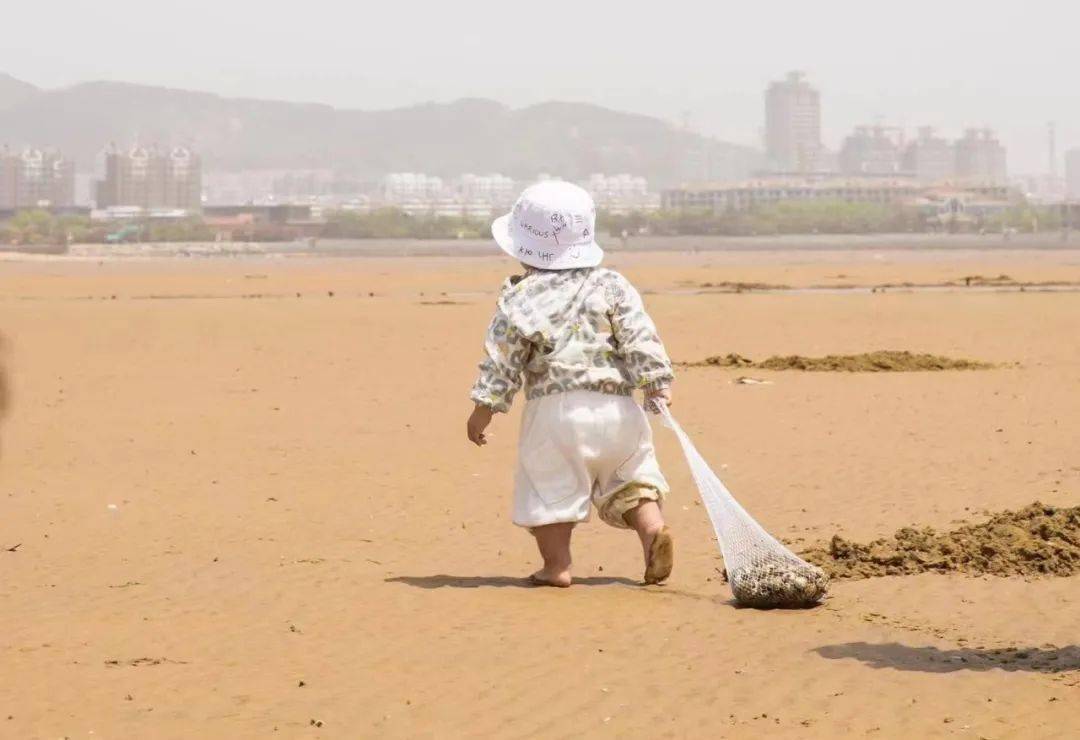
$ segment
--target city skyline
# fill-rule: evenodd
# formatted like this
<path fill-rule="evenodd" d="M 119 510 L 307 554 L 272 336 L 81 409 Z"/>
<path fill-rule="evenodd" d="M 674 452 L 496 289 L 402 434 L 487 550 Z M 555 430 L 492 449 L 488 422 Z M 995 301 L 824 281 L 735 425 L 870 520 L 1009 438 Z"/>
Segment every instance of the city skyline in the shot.
<path fill-rule="evenodd" d="M 915 126 L 893 125 L 882 120 L 854 124 L 834 148 L 821 135 L 823 110 L 818 89 L 803 71 L 793 70 L 770 82 L 764 90 L 763 138 L 756 150 L 763 158 L 754 173 L 804 173 L 823 171 L 856 174 L 873 170 L 853 171 L 844 165 L 845 151 L 855 139 L 872 135 L 880 139 L 882 132 L 898 137 L 897 147 L 901 149 L 922 139 L 964 141 L 975 135 L 992 137 L 995 142 L 1001 142 L 1002 158 L 1008 149 L 994 126 L 969 126 L 954 134 L 923 123 Z M 23 100 L 7 98 L 6 110 L 16 110 L 28 101 L 32 104 L 38 95 L 72 94 L 80 90 L 102 90 L 102 85 L 111 85 L 111 95 L 144 90 L 152 95 L 174 93 L 197 97 L 201 102 L 211 97 L 224 102 L 303 106 L 299 104 L 277 101 L 254 101 L 242 98 L 224 98 L 207 92 L 120 83 L 84 83 L 70 88 L 44 89 L 0 73 L 0 83 L 21 88 Z M 1043 127 L 1044 165 L 1043 170 L 1027 171 L 1010 169 L 1009 176 L 1019 180 L 1035 177 L 1062 180 L 1068 153 L 1080 147 L 1061 146 L 1057 123 L 1050 121 Z M 186 147 L 194 139 L 181 128 L 171 136 L 133 134 L 129 136 L 133 142 L 145 146 L 171 145 L 180 142 Z M 344 114 L 362 113 L 393 114 L 398 111 L 419 111 L 437 104 L 427 104 L 386 111 L 369 112 L 332 109 Z M 22 140 L 9 137 L 0 144 L 31 148 L 41 146 L 39 140 Z M 513 110 L 497 101 L 469 99 L 445 105 L 491 105 Z M 909 153 L 905 153 L 888 172 L 914 171 L 908 165 Z M 95 169 L 106 146 L 90 155 L 84 154 L 80 161 L 95 160 Z M 486 165 L 480 165 L 474 172 L 496 171 Z M 622 116 L 635 114 L 600 108 Z M 714 138 L 717 143 L 726 146 L 740 146 Z M 544 108 L 543 104 L 519 109 Z M 46 147 L 57 148 L 56 142 L 49 142 Z M 86 100 L 85 93 L 77 93 L 82 101 Z M 681 130 L 669 122 L 673 131 Z M 88 170 L 80 166 L 80 174 Z M 382 173 L 394 170 L 393 165 Z M 467 168 L 455 174 L 467 173 Z M 659 125 L 663 119 L 654 119 Z"/>
<path fill-rule="evenodd" d="M 1061 151 L 1080 145 L 1080 100 L 1068 95 L 1072 36 L 1080 10 L 1041 0 L 989 10 L 968 1 L 944 4 L 914 0 L 890 15 L 885 29 L 877 7 L 838 0 L 808 6 L 783 2 L 731 11 L 723 6 L 676 1 L 641 24 L 634 9 L 608 2 L 581 4 L 553 1 L 544 16 L 561 19 L 569 32 L 547 38 L 544 55 L 521 53 L 531 45 L 526 29 L 537 29 L 522 9 L 491 2 L 468 2 L 445 7 L 406 2 L 376 9 L 321 0 L 306 4 L 301 13 L 240 0 L 225 5 L 193 0 L 181 14 L 169 14 L 169 33 L 126 34 L 122 44 L 101 42 L 146 13 L 145 4 L 116 0 L 109 3 L 66 8 L 64 23 L 56 23 L 54 7 L 19 3 L 4 12 L 11 27 L 50 28 L 48 53 L 33 34 L 12 34 L 0 51 L 0 69 L 47 88 L 89 79 L 119 80 L 209 91 L 224 95 L 327 103 L 338 107 L 374 110 L 474 96 L 496 99 L 515 107 L 547 100 L 587 101 L 621 110 L 654 115 L 734 143 L 762 146 L 761 89 L 789 69 L 803 69 L 822 91 L 824 141 L 835 150 L 852 126 L 880 121 L 906 126 L 928 125 L 953 138 L 967 128 L 990 126 L 998 130 L 1018 173 L 1046 170 L 1045 125 L 1056 120 Z M 190 54 L 192 39 L 198 39 L 199 54 Z"/>
<path fill-rule="evenodd" d="M 684 111 L 682 121 L 670 120 L 657 116 L 676 128 L 682 128 L 705 135 L 727 144 L 755 148 L 767 154 L 769 145 L 768 102 L 769 90 L 786 77 L 794 74 L 811 85 L 819 97 L 815 105 L 819 108 L 820 156 L 836 156 L 853 131 L 864 128 L 879 127 L 915 132 L 927 130 L 949 139 L 959 139 L 972 130 L 990 129 L 999 136 L 1013 160 L 1013 148 L 1008 145 L 1008 135 L 992 121 L 971 125 L 935 125 L 927 122 L 935 118 L 920 119 L 913 115 L 901 115 L 894 119 L 879 115 L 867 120 L 854 120 L 848 125 L 827 127 L 824 122 L 835 118 L 829 106 L 829 99 L 814 79 L 801 70 L 783 72 L 778 71 L 774 79 L 769 81 L 758 94 L 755 102 L 759 120 L 759 140 L 750 142 L 724 138 L 711 132 L 701 131 Z M 1062 172 L 1067 151 L 1080 148 L 1080 135 L 1073 137 L 1061 133 L 1064 128 L 1057 120 L 1041 121 L 1028 132 L 1033 138 L 1025 138 L 1018 148 L 1022 154 L 1014 158 L 1022 162 L 1024 151 L 1031 167 L 1017 166 L 1014 171 L 1017 176 L 1048 175 L 1052 169 L 1047 153 L 1047 129 L 1051 126 L 1055 130 L 1056 156 L 1053 161 L 1058 175 Z M 409 109 L 429 104 L 433 101 L 415 101 L 399 108 L 371 110 L 374 112 Z M 181 90 L 185 92 L 219 94 L 213 91 L 188 88 L 170 88 L 151 84 L 147 87 Z M 25 80 L 10 76 L 15 80 L 33 85 L 43 91 L 59 90 L 69 86 L 54 88 L 39 87 L 31 80 Z M 510 105 L 504 101 L 493 98 L 478 98 L 501 104 Z M 611 108 L 617 112 L 634 113 L 639 111 Z M 253 98 L 223 96 L 227 99 L 244 100 Z M 86 84 L 95 80 L 83 80 L 73 84 Z M 144 84 L 118 80 L 119 84 Z M 444 101 L 453 104 L 467 98 Z M 538 101 L 535 105 L 562 101 Z M 305 101 L 312 104 L 325 104 L 318 101 Z M 343 111 L 355 110 L 347 108 L 337 108 Z M 139 142 L 148 145 L 158 142 Z M 0 68 L 0 77 L 6 72 Z M 272 102 L 297 102 L 284 100 Z M 1041 155 L 1041 162 L 1035 160 Z"/>

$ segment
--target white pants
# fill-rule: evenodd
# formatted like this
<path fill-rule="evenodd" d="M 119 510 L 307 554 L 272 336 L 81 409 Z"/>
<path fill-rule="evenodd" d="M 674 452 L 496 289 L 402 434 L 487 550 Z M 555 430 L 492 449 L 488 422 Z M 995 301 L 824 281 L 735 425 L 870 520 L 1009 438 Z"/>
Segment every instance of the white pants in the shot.
<path fill-rule="evenodd" d="M 613 526 L 626 527 L 621 515 L 644 500 L 662 501 L 669 489 L 655 457 L 651 429 L 645 413 L 632 397 L 580 390 L 548 395 L 528 401 L 523 414 L 513 505 L 513 522 L 519 526 L 532 527 L 555 523 L 589 521 L 590 501 L 595 504 L 603 520 Z"/>

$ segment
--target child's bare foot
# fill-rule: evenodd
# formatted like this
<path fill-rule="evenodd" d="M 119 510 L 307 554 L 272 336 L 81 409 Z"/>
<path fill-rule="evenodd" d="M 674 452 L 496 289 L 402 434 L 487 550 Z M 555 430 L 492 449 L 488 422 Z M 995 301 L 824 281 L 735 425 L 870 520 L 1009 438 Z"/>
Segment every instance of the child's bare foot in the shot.
<path fill-rule="evenodd" d="M 658 584 L 669 577 L 673 567 L 673 540 L 669 529 L 664 522 L 658 503 L 654 501 L 645 501 L 624 515 L 625 522 L 637 532 L 642 545 L 646 568 L 643 579 L 646 584 Z"/>
<path fill-rule="evenodd" d="M 528 580 L 531 585 L 538 586 L 546 586 L 564 588 L 569 587 L 573 581 L 569 570 L 549 572 L 545 569 L 542 569 L 529 576 Z"/>
<path fill-rule="evenodd" d="M 648 550 L 644 580 L 646 584 L 656 584 L 660 583 L 668 578 L 673 568 L 673 540 L 668 527 L 664 526 L 661 530 L 655 533 L 649 546 Z"/>
<path fill-rule="evenodd" d="M 574 523 L 556 523 L 534 527 L 531 531 L 535 538 L 545 567 L 530 576 L 528 581 L 535 585 L 560 587 L 565 588 L 571 585 L 571 566 L 570 539 L 574 527 Z"/>

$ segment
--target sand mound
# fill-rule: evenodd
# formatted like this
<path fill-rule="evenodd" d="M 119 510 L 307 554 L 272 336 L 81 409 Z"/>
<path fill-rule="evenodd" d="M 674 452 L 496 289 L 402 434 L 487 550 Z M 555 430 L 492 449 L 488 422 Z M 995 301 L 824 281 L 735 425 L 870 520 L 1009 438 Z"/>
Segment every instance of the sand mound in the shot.
<path fill-rule="evenodd" d="M 701 362 L 685 364 L 691 366 L 738 367 L 750 367 L 768 370 L 831 371 L 850 372 L 901 372 L 980 369 L 994 367 L 989 363 L 964 359 L 956 359 L 930 354 L 918 354 L 906 351 L 879 350 L 873 352 L 850 355 L 830 355 L 823 357 L 808 357 L 800 355 L 774 356 L 758 362 L 734 353 L 707 357 Z"/>
<path fill-rule="evenodd" d="M 1018 283 L 1015 279 L 1006 274 L 999 274 L 998 276 L 968 275 L 961 278 L 965 286 L 1009 285 Z"/>
<path fill-rule="evenodd" d="M 725 367 L 754 367 L 754 361 L 735 353 L 731 353 L 726 355 L 711 356 L 706 358 L 703 362 L 694 364 L 703 365 Z"/>
<path fill-rule="evenodd" d="M 963 359 L 954 359 L 938 355 L 913 353 L 906 351 L 883 351 L 850 355 L 830 355 L 818 358 L 795 355 L 771 357 L 755 365 L 762 369 L 779 370 L 870 372 L 899 372 L 972 369 L 980 369 L 990 367 L 987 363 Z"/>
<path fill-rule="evenodd" d="M 732 281 L 722 281 L 718 282 L 702 282 L 697 284 L 697 288 L 726 291 L 739 293 L 749 291 L 790 290 L 791 286 L 780 284 L 775 284 L 760 282 Z"/>
<path fill-rule="evenodd" d="M 938 532 L 931 528 L 902 528 L 890 539 L 881 539 L 865 544 L 855 543 L 835 535 L 827 547 L 815 548 L 801 554 L 805 559 L 819 566 L 830 576 L 836 578 L 863 578 L 890 575 L 906 575 L 931 571 L 1008 576 L 1046 575 L 1067 576 L 1080 573 L 1080 507 L 1058 508 L 1036 502 L 1022 509 L 995 514 L 985 523 L 964 526 L 949 532 Z"/>

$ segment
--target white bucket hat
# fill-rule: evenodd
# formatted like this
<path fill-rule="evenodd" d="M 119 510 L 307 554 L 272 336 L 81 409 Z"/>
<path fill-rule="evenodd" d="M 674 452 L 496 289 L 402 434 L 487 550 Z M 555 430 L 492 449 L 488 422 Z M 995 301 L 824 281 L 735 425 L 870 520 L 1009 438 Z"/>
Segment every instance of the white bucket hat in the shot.
<path fill-rule="evenodd" d="M 554 270 L 594 267 L 602 261 L 604 251 L 595 243 L 595 206 L 592 198 L 584 189 L 572 183 L 561 181 L 543 181 L 529 187 L 521 194 L 510 213 L 496 219 L 492 225 L 493 237 L 503 251 L 525 264 L 538 268 Z"/>

